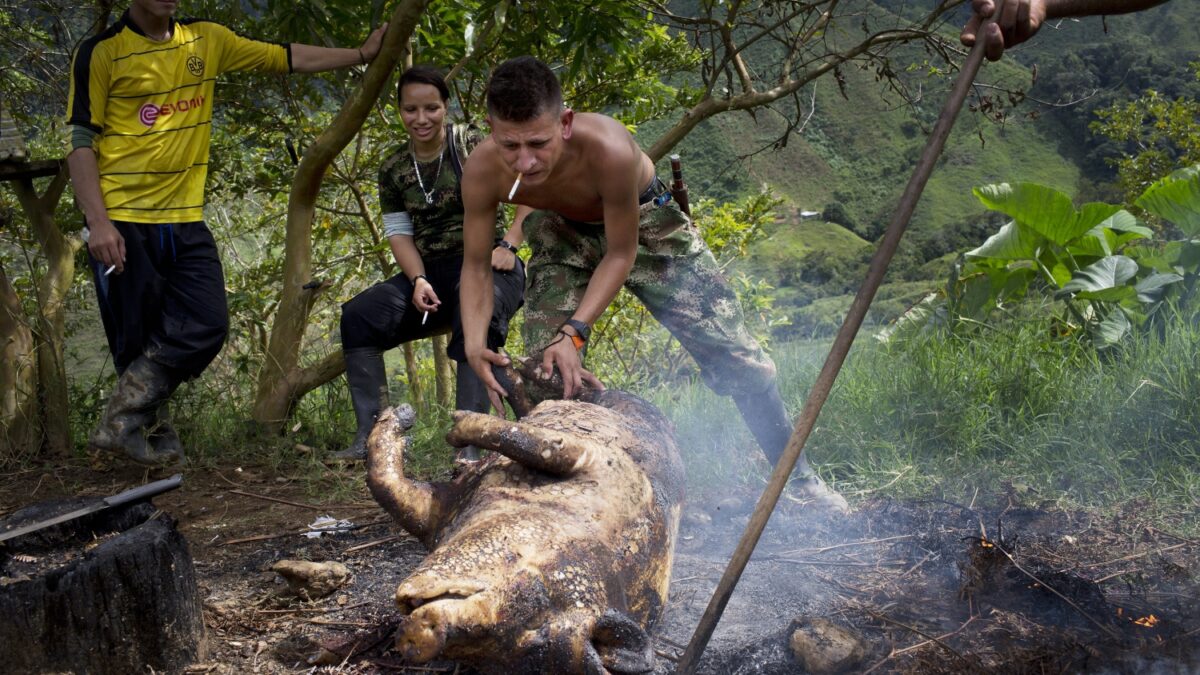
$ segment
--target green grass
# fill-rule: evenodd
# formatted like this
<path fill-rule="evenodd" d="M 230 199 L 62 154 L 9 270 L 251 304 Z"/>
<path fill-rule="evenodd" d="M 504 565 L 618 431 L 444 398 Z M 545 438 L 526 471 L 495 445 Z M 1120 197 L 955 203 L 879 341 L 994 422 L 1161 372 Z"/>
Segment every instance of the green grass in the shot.
<path fill-rule="evenodd" d="M 964 496 L 1013 492 L 1037 504 L 1102 509 L 1139 500 L 1154 514 L 1184 515 L 1194 529 L 1200 498 L 1200 442 L 1200 330 L 1193 321 L 1175 317 L 1161 338 L 1143 335 L 1104 355 L 1074 340 L 1051 340 L 1045 321 L 1032 319 L 969 337 L 938 337 L 915 343 L 883 345 L 863 334 L 845 365 L 808 444 L 808 452 L 823 474 L 848 495 L 890 495 L 899 497 Z M 731 403 L 693 385 L 655 399 L 676 423 L 693 493 L 705 494 L 727 489 L 729 482 L 761 482 L 767 473 Z M 775 351 L 785 400 L 798 413 L 825 356 L 826 342 L 789 343 Z"/>
<path fill-rule="evenodd" d="M 880 344 L 867 333 L 860 335 L 807 446 L 822 474 L 854 501 L 870 496 L 970 498 L 974 494 L 1014 493 L 1036 505 L 1106 509 L 1137 500 L 1149 517 L 1181 518 L 1193 531 L 1200 498 L 1200 405 L 1200 331 L 1194 319 L 1175 316 L 1159 335 L 1141 335 L 1104 354 L 1074 340 L 1055 339 L 1036 307 L 1018 319 L 969 336 L 944 336 L 901 344 Z M 335 501 L 363 497 L 363 467 L 328 468 L 319 460 L 349 443 L 355 427 L 344 383 L 340 378 L 303 398 L 283 436 L 260 436 L 247 421 L 254 382 L 223 355 L 201 379 L 184 385 L 173 400 L 173 411 L 194 465 L 226 472 L 252 466 L 304 485 L 313 498 Z M 698 382 L 684 382 L 642 393 L 658 404 L 675 424 L 688 475 L 690 493 L 701 499 L 734 486 L 760 487 L 769 470 L 730 399 L 718 397 Z M 799 411 L 826 355 L 829 341 L 809 340 L 775 345 L 782 394 L 794 414 Z M 409 468 L 419 478 L 447 476 L 452 455 L 442 440 L 451 423 L 448 412 L 432 406 L 418 418 Z M 72 402 L 73 423 L 83 438 L 102 405 L 103 385 L 79 384 Z M 919 284 L 895 284 L 888 292 L 900 299 Z M 393 386 L 394 401 L 406 400 L 403 380 Z M 77 395 L 83 389 L 97 393 L 89 399 Z"/>
<path fill-rule="evenodd" d="M 757 242 L 751 247 L 752 256 L 750 264 L 765 264 L 771 271 L 811 253 L 847 256 L 859 253 L 872 245 L 854 233 L 838 224 L 816 219 L 797 222 L 782 220 L 769 229 L 768 238 Z"/>

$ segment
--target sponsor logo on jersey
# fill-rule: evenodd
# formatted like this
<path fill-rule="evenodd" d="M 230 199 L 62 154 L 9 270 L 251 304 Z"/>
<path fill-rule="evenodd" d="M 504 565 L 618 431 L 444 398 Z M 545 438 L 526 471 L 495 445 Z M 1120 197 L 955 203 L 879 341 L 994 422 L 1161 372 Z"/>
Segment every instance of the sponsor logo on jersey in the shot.
<path fill-rule="evenodd" d="M 197 77 L 202 77 L 204 72 L 204 60 L 198 56 L 192 55 L 186 60 L 186 66 L 190 73 Z"/>
<path fill-rule="evenodd" d="M 205 100 L 205 96 L 198 96 L 187 99 L 182 99 L 164 104 L 160 106 L 153 103 L 147 103 L 142 105 L 138 112 L 139 120 L 145 126 L 152 127 L 159 118 L 185 112 L 203 107 Z"/>
<path fill-rule="evenodd" d="M 139 110 L 139 119 L 142 124 L 148 127 L 152 127 L 158 116 L 158 106 L 151 103 L 145 103 Z"/>

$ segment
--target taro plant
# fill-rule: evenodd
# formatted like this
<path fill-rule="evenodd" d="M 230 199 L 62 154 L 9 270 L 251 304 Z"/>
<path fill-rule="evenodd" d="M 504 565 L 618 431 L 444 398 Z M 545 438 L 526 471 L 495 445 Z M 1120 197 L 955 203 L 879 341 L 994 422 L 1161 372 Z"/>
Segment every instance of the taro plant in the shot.
<path fill-rule="evenodd" d="M 1111 346 L 1150 318 L 1171 300 L 1191 301 L 1200 267 L 1200 164 L 1176 172 L 1150 186 L 1129 208 L 1095 201 L 1076 209 L 1069 197 L 1056 189 L 1030 183 L 988 185 L 974 189 L 975 196 L 987 207 L 1013 218 L 982 244 L 959 258 L 943 291 L 927 297 L 881 336 L 884 340 L 911 333 L 914 329 L 947 328 L 955 330 L 984 323 L 996 312 L 1016 302 L 1033 289 L 1047 289 L 1064 310 L 1054 323 L 1058 334 L 1084 333 L 1099 348 Z M 1153 232 L 1134 212 L 1171 223 L 1186 238 L 1163 243 L 1152 242 Z"/>

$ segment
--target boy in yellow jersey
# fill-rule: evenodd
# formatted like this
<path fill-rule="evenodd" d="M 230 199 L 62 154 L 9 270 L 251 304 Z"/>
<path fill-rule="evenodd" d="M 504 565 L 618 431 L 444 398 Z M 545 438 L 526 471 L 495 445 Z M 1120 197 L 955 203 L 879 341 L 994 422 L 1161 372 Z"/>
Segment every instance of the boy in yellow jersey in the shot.
<path fill-rule="evenodd" d="M 138 463 L 157 465 L 179 462 L 184 455 L 179 439 L 166 420 L 166 401 L 181 381 L 199 375 L 220 351 L 229 327 L 222 269 L 214 241 L 202 218 L 215 80 L 226 71 L 315 72 L 366 64 L 377 55 L 386 25 L 374 31 L 359 48 L 332 48 L 255 42 L 211 21 L 174 19 L 177 0 L 132 0 L 128 12 L 102 33 L 83 42 L 73 58 L 68 103 L 68 120 L 72 148 L 67 160 L 77 201 L 84 214 L 90 255 L 101 315 L 119 378 L 103 416 L 88 442 L 92 448 L 123 452 Z"/>

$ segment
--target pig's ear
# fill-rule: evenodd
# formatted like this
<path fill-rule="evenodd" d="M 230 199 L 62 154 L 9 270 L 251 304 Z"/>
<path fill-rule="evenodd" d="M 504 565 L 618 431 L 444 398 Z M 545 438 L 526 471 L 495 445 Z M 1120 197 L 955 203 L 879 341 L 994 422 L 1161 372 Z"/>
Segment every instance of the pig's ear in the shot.
<path fill-rule="evenodd" d="M 454 415 L 455 424 L 446 437 L 448 442 L 455 447 L 470 445 L 495 451 L 524 466 L 556 476 L 568 476 L 578 469 L 583 450 L 574 435 L 480 413 L 456 411 Z"/>
<path fill-rule="evenodd" d="M 535 403 L 530 401 L 525 385 L 525 380 L 528 376 L 524 369 L 526 365 L 522 357 L 510 357 L 510 364 L 503 367 L 495 365 L 492 366 L 493 375 L 508 394 L 507 399 L 517 419 L 527 416 Z"/>
<path fill-rule="evenodd" d="M 605 668 L 611 673 L 645 673 L 655 670 L 655 660 L 652 643 L 648 634 L 636 621 L 626 614 L 614 609 L 609 609 L 597 622 L 593 632 L 591 643 L 601 659 Z"/>

